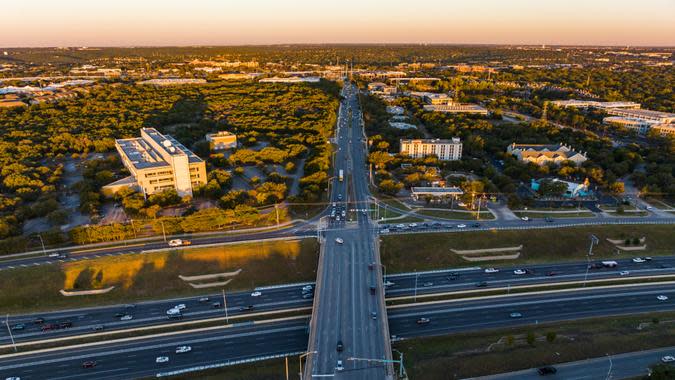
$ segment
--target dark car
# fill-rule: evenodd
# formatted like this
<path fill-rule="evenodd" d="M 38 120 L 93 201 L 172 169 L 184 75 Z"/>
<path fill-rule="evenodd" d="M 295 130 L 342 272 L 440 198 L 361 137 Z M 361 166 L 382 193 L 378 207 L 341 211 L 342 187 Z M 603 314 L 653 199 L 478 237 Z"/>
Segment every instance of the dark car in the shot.
<path fill-rule="evenodd" d="M 550 366 L 547 366 L 539 368 L 538 369 L 537 371 L 539 375 L 543 376 L 551 374 L 555 374 L 557 371 L 558 370 L 554 367 Z"/>
<path fill-rule="evenodd" d="M 82 368 L 94 368 L 97 364 L 97 362 L 95 361 L 86 361 L 82 363 Z"/>
<path fill-rule="evenodd" d="M 222 307 L 222 304 L 219 302 L 215 302 L 210 305 L 214 308 L 218 308 Z"/>
<path fill-rule="evenodd" d="M 556 276 L 557 274 L 557 272 L 552 271 L 550 271 L 545 275 L 550 276 Z"/>
<path fill-rule="evenodd" d="M 209 297 L 202 297 L 200 298 L 199 298 L 198 302 L 202 303 L 206 303 L 209 302 Z"/>
<path fill-rule="evenodd" d="M 554 219 L 550 217 L 546 217 L 545 220 L 546 222 L 550 223 L 554 222 Z"/>
<path fill-rule="evenodd" d="M 473 223 L 472 226 L 473 228 L 477 228 L 481 227 L 481 224 L 479 223 Z"/>
<path fill-rule="evenodd" d="M 97 325 L 93 326 L 93 330 L 96 331 L 100 331 L 104 330 L 105 326 L 102 324 Z"/>
<path fill-rule="evenodd" d="M 427 324 L 431 321 L 430 320 L 429 318 L 419 318 L 416 322 L 416 323 L 421 325 L 422 324 Z"/>
<path fill-rule="evenodd" d="M 488 286 L 487 282 L 483 281 L 476 283 L 476 287 L 486 287 Z"/>
<path fill-rule="evenodd" d="M 374 286 L 370 286 L 370 293 L 372 294 L 376 294 L 376 287 Z"/>
<path fill-rule="evenodd" d="M 12 330 L 24 330 L 26 326 L 24 325 L 26 324 L 20 323 L 15 325 L 12 328 Z"/>
<path fill-rule="evenodd" d="M 73 323 L 70 321 L 64 321 L 59 324 L 60 328 L 69 328 L 73 326 Z"/>
<path fill-rule="evenodd" d="M 41 328 L 42 331 L 45 332 L 43 331 L 55 330 L 59 328 L 59 325 L 57 324 L 43 324 Z"/>
<path fill-rule="evenodd" d="M 309 299 L 314 297 L 313 293 L 304 293 L 302 296 L 303 299 Z"/>
<path fill-rule="evenodd" d="M 116 318 L 120 318 L 126 315 L 126 313 L 124 312 L 119 312 L 115 313 L 114 317 Z"/>
<path fill-rule="evenodd" d="M 244 306 L 240 307 L 241 312 L 242 311 L 246 311 L 254 309 L 254 306 L 252 305 L 246 305 L 248 306 Z"/>
<path fill-rule="evenodd" d="M 338 352 L 342 352 L 344 348 L 343 342 L 342 341 L 338 341 L 337 344 L 336 349 Z"/>

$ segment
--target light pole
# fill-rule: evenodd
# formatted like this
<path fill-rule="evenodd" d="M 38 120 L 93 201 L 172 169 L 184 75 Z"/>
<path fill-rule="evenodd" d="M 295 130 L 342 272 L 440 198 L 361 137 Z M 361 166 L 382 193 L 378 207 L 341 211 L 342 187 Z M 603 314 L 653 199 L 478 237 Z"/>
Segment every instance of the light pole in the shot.
<path fill-rule="evenodd" d="M 42 235 L 38 233 L 37 235 L 39 238 L 41 243 L 43 254 L 46 255 L 46 251 L 43 239 L 41 236 Z"/>
<path fill-rule="evenodd" d="M 394 349 L 391 350 L 398 353 L 399 353 L 400 356 L 399 377 L 401 380 L 403 377 L 404 369 L 403 358 L 403 354 L 401 351 Z"/>
<path fill-rule="evenodd" d="M 303 379 L 302 362 L 302 358 L 311 354 L 315 354 L 318 352 L 316 351 L 309 351 L 304 353 L 299 356 L 299 372 L 300 378 L 301 380 Z"/>
<path fill-rule="evenodd" d="M 222 290 L 223 304 L 226 320 L 226 324 L 229 324 L 229 320 L 227 307 L 225 291 L 224 288 Z"/>
<path fill-rule="evenodd" d="M 415 278 L 414 295 L 414 303 L 416 303 L 417 288 L 418 280 L 418 275 L 415 268 Z"/>
<path fill-rule="evenodd" d="M 12 342 L 13 347 L 15 352 L 17 352 L 17 349 L 15 341 L 10 327 L 8 322 L 9 314 L 7 314 L 6 317 L 5 323 L 9 334 Z"/>
<path fill-rule="evenodd" d="M 165 227 L 163 221 L 163 220 L 160 219 L 160 221 L 162 228 L 163 238 L 166 243 L 167 238 L 166 240 L 166 237 Z"/>
<path fill-rule="evenodd" d="M 611 355 L 607 354 L 605 355 L 608 357 L 609 363 L 609 369 L 606 378 L 606 380 L 609 380 L 611 377 L 611 373 L 613 364 L 612 362 Z"/>
<path fill-rule="evenodd" d="M 587 254 L 587 267 L 584 278 L 583 287 L 587 286 L 586 285 L 588 275 L 590 267 L 590 257 L 593 255 L 592 250 L 594 243 L 596 246 L 599 242 L 599 240 L 596 235 L 591 234 L 590 237 L 591 242 L 590 243 L 589 250 Z"/>

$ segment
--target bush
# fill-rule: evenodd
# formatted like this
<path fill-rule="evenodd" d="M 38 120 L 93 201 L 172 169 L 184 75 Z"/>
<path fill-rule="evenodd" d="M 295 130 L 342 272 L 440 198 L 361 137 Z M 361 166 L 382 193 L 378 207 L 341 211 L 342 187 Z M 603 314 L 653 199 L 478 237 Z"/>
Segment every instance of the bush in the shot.
<path fill-rule="evenodd" d="M 528 332 L 526 338 L 527 343 L 531 346 L 534 346 L 536 339 L 535 334 L 532 332 Z"/>
<path fill-rule="evenodd" d="M 554 342 L 557 336 L 556 332 L 548 332 L 546 335 L 546 340 L 550 343 Z"/>

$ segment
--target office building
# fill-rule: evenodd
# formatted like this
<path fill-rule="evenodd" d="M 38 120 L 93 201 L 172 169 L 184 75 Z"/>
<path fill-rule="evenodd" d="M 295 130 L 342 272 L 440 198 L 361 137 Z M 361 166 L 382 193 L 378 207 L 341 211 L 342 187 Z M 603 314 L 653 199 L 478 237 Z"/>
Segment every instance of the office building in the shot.
<path fill-rule="evenodd" d="M 423 106 L 423 110 L 431 112 L 456 113 L 463 113 L 483 115 L 488 115 L 488 110 L 485 108 L 475 104 L 451 102 L 447 104 L 428 104 Z"/>
<path fill-rule="evenodd" d="M 421 158 L 432 155 L 436 155 L 438 159 L 443 161 L 458 160 L 462 157 L 462 144 L 460 138 L 452 138 L 451 140 L 443 139 L 428 139 L 400 140 L 400 153 L 415 158 Z"/>
<path fill-rule="evenodd" d="M 624 102 L 620 101 L 612 102 L 606 102 L 587 100 L 578 100 L 573 99 L 569 100 L 560 100 L 552 101 L 551 104 L 556 106 L 565 108 L 569 107 L 582 108 L 590 108 L 607 109 L 605 110 L 614 109 L 638 109 L 642 106 L 638 103 L 632 102 Z"/>
<path fill-rule="evenodd" d="M 215 151 L 222 150 L 232 149 L 237 147 L 237 139 L 236 135 L 226 131 L 220 131 L 220 132 L 208 134 L 206 135 L 206 139 L 210 144 L 210 148 Z"/>
<path fill-rule="evenodd" d="M 646 121 L 651 122 L 658 124 L 668 124 L 675 123 L 675 114 L 666 112 L 655 111 L 642 109 L 606 109 L 607 113 L 611 115 L 618 116 Z"/>
<path fill-rule="evenodd" d="M 300 83 L 318 83 L 321 79 L 318 77 L 273 77 L 269 78 L 259 79 L 259 83 L 285 83 L 289 84 Z"/>
<path fill-rule="evenodd" d="M 163 135 L 153 128 L 141 128 L 141 138 L 117 139 L 115 145 L 123 163 L 132 176 L 103 187 L 104 192 L 111 194 L 125 187 L 131 187 L 147 195 L 157 193 L 169 189 L 175 189 L 179 196 L 191 196 L 196 187 L 207 183 L 205 162 L 172 137 L 168 135 Z"/>
<path fill-rule="evenodd" d="M 559 164 L 565 161 L 571 161 L 579 165 L 587 160 L 586 154 L 574 151 L 572 148 L 564 144 L 555 144 L 551 145 L 541 144 L 519 144 L 513 143 L 507 147 L 507 152 L 517 157 L 520 161 L 533 163 L 539 165 L 544 165 L 550 163 Z"/>

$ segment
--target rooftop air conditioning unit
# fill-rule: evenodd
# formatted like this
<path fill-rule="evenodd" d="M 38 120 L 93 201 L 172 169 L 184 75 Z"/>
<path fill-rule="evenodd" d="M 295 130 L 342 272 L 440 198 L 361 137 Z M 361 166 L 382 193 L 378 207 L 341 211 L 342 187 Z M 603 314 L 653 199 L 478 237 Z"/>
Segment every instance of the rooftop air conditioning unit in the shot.
<path fill-rule="evenodd" d="M 161 143 L 166 147 L 171 147 L 172 145 L 171 141 L 167 140 L 165 140 Z"/>

